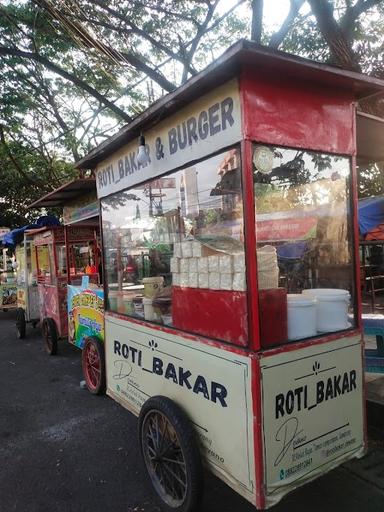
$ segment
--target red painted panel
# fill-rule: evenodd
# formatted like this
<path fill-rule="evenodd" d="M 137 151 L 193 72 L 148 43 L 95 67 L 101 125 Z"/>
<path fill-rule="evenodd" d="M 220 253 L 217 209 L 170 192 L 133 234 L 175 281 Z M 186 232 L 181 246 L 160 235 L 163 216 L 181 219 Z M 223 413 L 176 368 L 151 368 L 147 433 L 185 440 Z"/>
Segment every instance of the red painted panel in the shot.
<path fill-rule="evenodd" d="M 287 326 L 287 292 L 285 288 L 277 288 L 275 289 L 264 289 L 259 291 L 260 330 L 260 336 L 261 346 L 264 348 L 287 342 L 288 333 Z"/>
<path fill-rule="evenodd" d="M 174 327 L 191 332 L 233 343 L 241 346 L 245 346 L 248 340 L 247 325 L 247 304 L 246 293 L 233 291 L 190 288 L 172 287 L 172 317 Z"/>
<path fill-rule="evenodd" d="M 314 84 L 303 82 L 297 82 L 284 80 L 278 81 L 260 73 L 245 72 L 241 79 L 241 91 L 244 106 L 243 117 L 244 136 L 255 141 L 270 144 L 317 150 L 333 153 L 348 154 L 355 154 L 355 143 L 353 125 L 354 116 L 353 97 L 336 90 L 318 87 Z"/>
<path fill-rule="evenodd" d="M 55 322 L 59 337 L 67 337 L 68 329 L 67 304 L 66 291 L 66 287 L 58 287 L 54 285 L 38 284 L 40 312 L 40 318 L 42 322 L 46 318 L 52 318 Z"/>

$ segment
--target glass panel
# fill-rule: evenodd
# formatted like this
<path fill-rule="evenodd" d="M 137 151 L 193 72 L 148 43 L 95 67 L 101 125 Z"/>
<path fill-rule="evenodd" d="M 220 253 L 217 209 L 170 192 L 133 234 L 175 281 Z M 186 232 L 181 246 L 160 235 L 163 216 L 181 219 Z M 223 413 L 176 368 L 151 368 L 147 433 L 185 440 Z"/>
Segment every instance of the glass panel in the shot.
<path fill-rule="evenodd" d="M 241 186 L 240 154 L 236 148 L 164 177 L 153 180 L 128 191 L 117 193 L 102 200 L 103 233 L 106 279 L 108 294 L 108 309 L 117 312 L 236 343 L 246 344 L 246 292 L 243 234 L 243 210 Z"/>
<path fill-rule="evenodd" d="M 38 269 L 38 273 L 39 281 L 50 283 L 51 281 L 51 276 L 53 273 L 52 263 L 53 261 L 53 256 L 52 245 L 49 246 L 51 250 L 50 251 L 47 244 L 42 246 L 37 246 Z"/>
<path fill-rule="evenodd" d="M 21 244 L 16 247 L 15 255 L 16 257 L 17 278 L 17 282 L 18 286 L 22 287 L 26 286 L 26 272 L 25 251 L 24 244 Z"/>
<path fill-rule="evenodd" d="M 260 307 L 263 313 L 260 318 L 262 344 L 267 345 L 297 339 L 309 338 L 325 332 L 334 332 L 348 328 L 355 324 L 353 308 L 355 298 L 352 235 L 352 217 L 350 213 L 350 162 L 348 158 L 300 150 L 254 145 L 253 168 L 255 196 L 259 298 Z M 278 325 L 274 320 L 277 314 L 282 318 Z"/>
<path fill-rule="evenodd" d="M 57 271 L 59 276 L 65 276 L 67 275 L 66 256 L 66 246 L 63 244 L 57 244 L 56 247 L 56 251 L 58 263 L 58 267 Z"/>

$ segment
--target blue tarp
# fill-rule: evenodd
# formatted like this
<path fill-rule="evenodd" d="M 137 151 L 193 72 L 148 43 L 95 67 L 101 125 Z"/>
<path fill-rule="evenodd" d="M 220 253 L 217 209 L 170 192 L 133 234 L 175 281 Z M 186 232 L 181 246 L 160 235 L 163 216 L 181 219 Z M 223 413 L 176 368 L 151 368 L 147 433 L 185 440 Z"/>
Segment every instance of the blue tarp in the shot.
<path fill-rule="evenodd" d="M 384 196 L 379 196 L 375 197 L 372 197 L 360 200 L 358 206 L 358 216 L 359 230 L 361 235 L 365 235 L 374 228 L 380 224 L 384 224 Z"/>
<path fill-rule="evenodd" d="M 54 216 L 42 216 L 35 223 L 24 226 L 20 228 L 15 229 L 5 234 L 2 238 L 2 245 L 13 248 L 24 239 L 24 232 L 29 229 L 35 229 L 43 227 L 55 226 L 59 226 L 60 224 L 59 220 Z"/>

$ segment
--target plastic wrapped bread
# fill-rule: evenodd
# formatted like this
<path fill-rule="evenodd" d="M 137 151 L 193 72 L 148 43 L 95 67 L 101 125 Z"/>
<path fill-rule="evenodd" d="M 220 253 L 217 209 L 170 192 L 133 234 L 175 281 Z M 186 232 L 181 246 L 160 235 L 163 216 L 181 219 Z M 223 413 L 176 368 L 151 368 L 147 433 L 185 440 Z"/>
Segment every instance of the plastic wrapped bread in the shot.
<path fill-rule="evenodd" d="M 202 244 L 196 240 L 192 242 L 192 257 L 197 258 L 203 257 L 202 256 Z"/>
<path fill-rule="evenodd" d="M 180 273 L 188 273 L 189 271 L 189 259 L 187 258 L 181 258 L 180 261 Z"/>
<path fill-rule="evenodd" d="M 220 289 L 223 290 L 232 290 L 233 282 L 233 274 L 224 273 L 220 273 Z"/>
<path fill-rule="evenodd" d="M 192 288 L 198 288 L 198 273 L 196 272 L 190 272 L 189 275 L 189 287 Z"/>
<path fill-rule="evenodd" d="M 233 271 L 236 273 L 241 272 L 245 274 L 245 257 L 244 253 L 238 253 L 233 255 Z"/>
<path fill-rule="evenodd" d="M 246 291 L 246 282 L 245 273 L 244 271 L 242 272 L 235 272 L 233 275 L 233 282 L 232 287 L 234 291 Z"/>
<path fill-rule="evenodd" d="M 178 273 L 173 273 L 172 276 L 172 285 L 175 286 L 180 286 L 180 274 Z"/>
<path fill-rule="evenodd" d="M 198 287 L 201 288 L 205 289 L 209 288 L 209 281 L 208 276 L 210 275 L 206 272 L 199 272 L 198 275 Z"/>
<path fill-rule="evenodd" d="M 215 255 L 213 255 L 208 257 L 208 269 L 209 273 L 219 273 L 219 256 Z"/>
<path fill-rule="evenodd" d="M 181 253 L 181 243 L 179 242 L 174 242 L 173 251 L 173 256 L 176 258 L 181 258 L 182 254 Z"/>
<path fill-rule="evenodd" d="M 208 276 L 209 278 L 208 282 L 209 286 L 209 289 L 214 290 L 219 290 L 220 288 L 220 273 L 218 272 L 209 272 Z"/>
<path fill-rule="evenodd" d="M 192 253 L 193 241 L 185 241 L 181 243 L 181 247 L 182 257 L 185 258 L 190 258 L 192 257 Z"/>
<path fill-rule="evenodd" d="M 198 271 L 198 259 L 196 258 L 191 258 L 187 261 L 189 261 L 189 272 L 192 273 L 197 273 Z"/>
<path fill-rule="evenodd" d="M 226 254 L 224 254 L 219 257 L 219 272 L 222 274 L 232 274 L 233 272 L 233 259 L 232 255 Z"/>
<path fill-rule="evenodd" d="M 180 258 L 178 258 L 172 257 L 170 260 L 170 269 L 171 273 L 179 273 L 180 271 Z"/>
<path fill-rule="evenodd" d="M 208 273 L 208 257 L 202 257 L 197 260 L 198 266 L 198 272 L 201 273 Z"/>
<path fill-rule="evenodd" d="M 180 279 L 179 286 L 184 287 L 189 287 L 189 274 L 186 272 L 181 272 L 180 275 Z"/>

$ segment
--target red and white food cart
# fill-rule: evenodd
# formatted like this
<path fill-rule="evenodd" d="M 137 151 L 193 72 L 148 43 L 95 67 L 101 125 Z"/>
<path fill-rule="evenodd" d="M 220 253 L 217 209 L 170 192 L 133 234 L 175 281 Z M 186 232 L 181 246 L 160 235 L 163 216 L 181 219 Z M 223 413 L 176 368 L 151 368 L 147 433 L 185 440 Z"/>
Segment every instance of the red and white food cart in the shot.
<path fill-rule="evenodd" d="M 47 352 L 51 355 L 56 355 L 58 346 L 58 339 L 68 337 L 67 290 L 67 284 L 81 285 L 83 275 L 88 277 L 90 282 L 99 283 L 98 264 L 93 264 L 90 271 L 85 269 L 89 264 L 89 246 L 97 244 L 95 227 L 76 225 L 78 226 L 59 226 L 39 229 L 34 231 L 33 243 L 35 248 L 40 312 L 40 320 L 42 324 L 43 335 Z"/>
<path fill-rule="evenodd" d="M 79 162 L 78 167 L 94 169 L 100 202 L 104 258 L 106 374 L 108 395 L 139 417 L 139 442 L 149 477 L 164 510 L 197 510 L 202 483 L 202 461 L 223 481 L 260 509 L 269 508 L 289 492 L 323 474 L 347 460 L 364 454 L 366 443 L 360 311 L 358 245 L 356 215 L 356 168 L 355 101 L 384 89 L 384 82 L 260 47 L 243 41 L 230 48 L 219 60 L 157 103 Z M 268 221 L 279 234 L 266 236 Z M 145 136 L 145 147 L 138 150 L 138 135 Z M 120 272 L 128 263 L 130 271 L 124 280 Z"/>
<path fill-rule="evenodd" d="M 37 208 L 63 207 L 63 226 L 54 238 L 61 238 L 52 245 L 51 264 L 57 275 L 56 280 L 57 286 L 46 283 L 40 271 L 40 281 L 44 280 L 40 287 L 43 305 L 43 314 L 52 318 L 45 323 L 45 338 L 50 340 L 49 333 L 54 321 L 56 328 L 53 336 L 55 340 L 60 329 L 61 336 L 68 336 L 68 341 L 82 350 L 82 363 L 84 379 L 90 392 L 97 394 L 105 392 L 104 339 L 104 305 L 101 270 L 101 259 L 99 237 L 99 207 L 96 195 L 96 188 L 94 176 L 77 178 L 63 185 L 34 202 L 30 207 Z M 47 255 L 51 235 L 46 233 L 43 243 Z M 54 312 L 53 317 L 47 309 Z M 44 265 L 50 263 L 47 258 Z"/>

